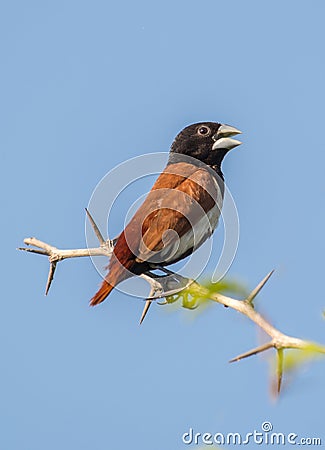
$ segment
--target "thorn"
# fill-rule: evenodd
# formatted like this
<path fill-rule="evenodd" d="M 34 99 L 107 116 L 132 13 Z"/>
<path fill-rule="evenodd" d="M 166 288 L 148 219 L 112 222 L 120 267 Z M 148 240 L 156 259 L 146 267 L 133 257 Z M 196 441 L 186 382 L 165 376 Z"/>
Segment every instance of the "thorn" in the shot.
<path fill-rule="evenodd" d="M 51 284 L 53 280 L 56 267 L 57 261 L 50 263 L 50 267 L 47 282 L 45 292 L 45 297 L 48 294 Z"/>
<path fill-rule="evenodd" d="M 95 233 L 96 237 L 97 237 L 100 244 L 100 245 L 104 245 L 106 242 L 101 233 L 92 216 L 86 207 L 85 210 L 87 214 L 89 220 Z"/>
<path fill-rule="evenodd" d="M 248 303 L 252 305 L 255 298 L 261 290 L 272 275 L 274 272 L 274 268 L 272 271 L 268 273 L 265 277 L 256 287 L 248 296 L 246 299 L 246 303 Z"/>
<path fill-rule="evenodd" d="M 267 350 L 274 347 L 274 345 L 272 341 L 267 343 L 253 349 L 249 351 L 239 355 L 229 361 L 229 363 L 236 362 L 240 360 L 257 354 Z"/>
<path fill-rule="evenodd" d="M 281 348 L 282 349 L 277 349 L 277 394 L 280 394 L 282 380 L 283 372 L 283 359 L 284 361 L 283 354 L 283 349 Z"/>
<path fill-rule="evenodd" d="M 145 304 L 140 320 L 139 324 L 141 325 L 146 316 L 147 313 L 151 305 L 152 301 L 150 300 L 146 300 Z"/>

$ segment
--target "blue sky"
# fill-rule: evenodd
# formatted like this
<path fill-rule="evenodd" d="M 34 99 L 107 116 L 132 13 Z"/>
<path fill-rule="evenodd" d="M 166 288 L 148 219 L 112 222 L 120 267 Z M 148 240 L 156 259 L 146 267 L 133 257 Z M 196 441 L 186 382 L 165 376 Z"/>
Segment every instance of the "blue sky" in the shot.
<path fill-rule="evenodd" d="M 195 121 L 213 120 L 231 124 L 243 130 L 243 145 L 229 154 L 223 166 L 226 180 L 238 208 L 241 232 L 237 255 L 228 275 L 241 280 L 251 289 L 272 267 L 277 270 L 257 302 L 260 309 L 277 327 L 290 334 L 324 343 L 324 196 L 324 108 L 325 94 L 324 25 L 325 3 L 321 1 L 209 1 L 119 2 L 55 1 L 15 1 L 2 4 L 0 18 L 1 58 L 1 190 L 3 197 L 2 241 L 1 386 L 1 420 L 0 447 L 7 450 L 79 449 L 182 449 L 181 435 L 191 427 L 200 432 L 251 432 L 267 420 L 273 423 L 274 431 L 325 438 L 323 417 L 325 366 L 320 360 L 298 374 L 275 405 L 269 398 L 269 370 L 267 357 L 256 357 L 230 366 L 228 359 L 256 345 L 261 337 L 254 326 L 235 312 L 215 305 L 194 319 L 194 313 L 154 306 L 141 329 L 138 324 L 143 302 L 116 292 L 99 308 L 90 309 L 87 304 L 101 280 L 89 259 L 61 262 L 48 298 L 43 295 L 48 267 L 44 257 L 19 253 L 14 249 L 21 245 L 24 237 L 35 236 L 61 247 L 84 247 L 84 210 L 97 183 L 108 171 L 129 158 L 146 153 L 167 151 L 178 130 Z M 119 231 L 124 217 L 112 218 L 112 227 Z M 212 271 L 217 259 L 211 259 L 207 271 Z"/>

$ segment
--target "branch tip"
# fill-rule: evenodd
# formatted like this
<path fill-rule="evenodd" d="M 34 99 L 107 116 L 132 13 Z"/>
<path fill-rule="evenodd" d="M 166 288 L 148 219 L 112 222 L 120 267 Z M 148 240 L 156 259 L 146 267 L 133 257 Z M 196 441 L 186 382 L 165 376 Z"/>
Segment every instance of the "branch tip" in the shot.
<path fill-rule="evenodd" d="M 48 256 L 48 253 L 44 250 L 40 250 L 29 248 L 28 248 L 21 247 L 17 248 L 17 250 L 24 251 L 32 253 L 40 254 L 43 255 Z M 28 243 L 27 245 L 29 245 Z"/>

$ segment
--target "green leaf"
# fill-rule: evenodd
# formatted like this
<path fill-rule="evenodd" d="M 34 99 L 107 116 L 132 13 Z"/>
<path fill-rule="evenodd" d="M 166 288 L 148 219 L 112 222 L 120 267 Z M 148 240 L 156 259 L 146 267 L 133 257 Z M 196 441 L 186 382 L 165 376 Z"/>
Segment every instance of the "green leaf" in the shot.
<path fill-rule="evenodd" d="M 180 306 L 186 309 L 190 309 L 205 308 L 212 303 L 210 300 L 211 294 L 219 293 L 231 295 L 239 295 L 245 298 L 248 294 L 248 290 L 241 282 L 234 280 L 225 280 L 225 279 L 213 284 L 211 281 L 207 281 L 200 283 L 203 287 L 207 289 L 206 295 L 198 295 L 195 285 L 191 286 L 177 294 L 167 297 L 166 300 L 167 304 L 173 304 L 180 301 Z"/>

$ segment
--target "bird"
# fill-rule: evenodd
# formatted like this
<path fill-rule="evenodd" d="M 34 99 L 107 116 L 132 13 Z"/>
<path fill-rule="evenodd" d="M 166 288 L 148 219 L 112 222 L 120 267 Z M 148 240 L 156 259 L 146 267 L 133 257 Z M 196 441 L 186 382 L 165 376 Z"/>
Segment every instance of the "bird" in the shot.
<path fill-rule="evenodd" d="M 242 132 L 233 126 L 216 122 L 199 122 L 187 126 L 178 133 L 171 145 L 167 164 L 155 182 L 142 204 L 117 238 L 107 267 L 108 271 L 99 289 L 90 301 L 91 307 L 102 303 L 117 285 L 128 278 L 146 273 L 150 270 L 171 265 L 189 256 L 211 236 L 217 226 L 221 211 L 224 192 L 224 177 L 220 166 L 228 151 L 240 145 L 240 141 L 232 138 Z"/>

